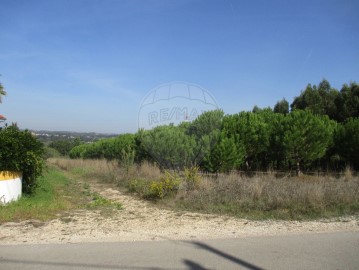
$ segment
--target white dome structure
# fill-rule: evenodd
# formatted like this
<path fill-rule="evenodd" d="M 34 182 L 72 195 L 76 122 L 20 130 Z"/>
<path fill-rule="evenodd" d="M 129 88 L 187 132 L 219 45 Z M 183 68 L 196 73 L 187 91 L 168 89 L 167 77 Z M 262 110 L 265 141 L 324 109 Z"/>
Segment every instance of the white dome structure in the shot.
<path fill-rule="evenodd" d="M 218 109 L 218 105 L 212 95 L 207 91 L 198 85 L 182 82 L 174 82 L 161 85 L 151 90 L 147 96 L 143 100 L 140 107 L 138 117 L 138 128 L 150 129 L 160 125 L 173 124 L 178 124 L 181 122 L 194 120 L 197 116 L 206 111 L 214 110 Z"/>

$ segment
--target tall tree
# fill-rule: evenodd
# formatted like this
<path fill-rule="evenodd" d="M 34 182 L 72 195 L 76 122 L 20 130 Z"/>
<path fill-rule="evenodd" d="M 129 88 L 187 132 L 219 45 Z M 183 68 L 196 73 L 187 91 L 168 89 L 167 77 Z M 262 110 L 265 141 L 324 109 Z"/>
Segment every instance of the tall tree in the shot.
<path fill-rule="evenodd" d="M 327 150 L 331 145 L 333 138 L 333 133 L 335 129 L 336 122 L 331 120 L 326 116 L 316 116 L 308 111 L 297 110 L 287 115 L 286 120 L 286 128 L 284 136 L 284 146 L 285 144 L 287 158 L 295 162 L 298 176 L 300 173 L 302 162 L 311 162 L 324 156 Z"/>
<path fill-rule="evenodd" d="M 228 172 L 234 169 L 242 163 L 244 159 L 244 148 L 237 149 L 237 147 L 233 137 L 227 137 L 224 132 L 218 132 L 217 135 L 219 137 L 216 144 L 212 147 L 211 151 L 208 156 L 205 157 L 201 164 L 201 165 L 205 170 L 213 173 L 224 172 Z"/>
<path fill-rule="evenodd" d="M 226 133 L 227 137 L 233 137 L 237 147 L 237 149 L 241 149 L 244 145 L 245 153 L 245 161 L 248 169 L 254 169 L 258 166 L 258 162 L 268 150 L 270 133 L 270 127 L 266 122 L 264 116 L 266 112 L 266 111 L 260 113 L 246 112 L 242 112 L 238 114 L 233 115 L 225 116 L 223 120 L 223 128 Z"/>
<path fill-rule="evenodd" d="M 145 152 L 156 162 L 163 168 L 172 169 L 180 169 L 192 166 L 196 162 L 197 145 L 194 136 L 188 135 L 186 134 L 186 130 L 180 127 L 171 125 L 159 126 L 151 130 L 141 131 L 140 139 Z"/>
<path fill-rule="evenodd" d="M 335 141 L 335 146 L 339 155 L 341 159 L 345 161 L 346 165 L 351 165 L 354 169 L 359 170 L 359 118 L 351 118 L 346 122 L 342 125 L 341 125 L 336 134 Z"/>
<path fill-rule="evenodd" d="M 218 131 L 221 127 L 224 114 L 223 110 L 217 110 L 207 111 L 198 116 L 195 120 L 190 123 L 187 128 L 187 133 L 194 136 L 199 139 L 203 137 L 205 135 L 209 135 L 212 131 L 217 129 Z M 183 124 L 179 126 L 184 126 L 184 124 Z"/>
<path fill-rule="evenodd" d="M 288 101 L 284 98 L 282 100 L 277 102 L 274 107 L 274 112 L 277 113 L 285 114 L 289 113 L 289 105 Z"/>
<path fill-rule="evenodd" d="M 332 119 L 336 119 L 337 110 L 335 101 L 339 93 L 336 89 L 332 88 L 327 80 L 323 79 L 318 86 L 308 84 L 305 90 L 301 92 L 301 93 L 297 98 L 296 96 L 291 106 L 291 110 L 310 110 L 312 113 L 322 115 L 328 115 Z"/>
<path fill-rule="evenodd" d="M 198 116 L 195 120 L 190 123 L 183 123 L 178 127 L 182 127 L 186 129 L 186 134 L 195 138 L 196 142 L 196 149 L 194 149 L 194 163 L 200 163 L 210 152 L 213 148 L 218 142 L 220 138 L 218 134 L 221 130 L 224 114 L 223 110 L 216 109 L 218 110 L 207 111 Z"/>
<path fill-rule="evenodd" d="M 336 98 L 335 102 L 337 109 L 337 115 L 336 120 L 340 122 L 344 122 L 347 119 L 353 117 L 359 117 L 359 84 L 352 82 L 350 85 L 344 84 L 339 94 Z"/>
<path fill-rule="evenodd" d="M 284 143 L 284 135 L 286 128 L 286 114 L 278 113 L 274 113 L 270 114 L 268 112 L 265 116 L 265 121 L 269 126 L 270 130 L 269 145 L 267 153 L 269 162 L 272 168 L 276 168 L 277 170 L 281 168 L 286 168 L 285 150 Z"/>

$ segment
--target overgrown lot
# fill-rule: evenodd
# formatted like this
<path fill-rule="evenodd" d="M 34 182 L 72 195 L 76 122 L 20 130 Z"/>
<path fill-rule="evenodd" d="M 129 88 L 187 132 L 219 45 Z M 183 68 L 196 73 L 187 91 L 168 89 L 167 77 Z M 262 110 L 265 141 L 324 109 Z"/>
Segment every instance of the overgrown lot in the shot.
<path fill-rule="evenodd" d="M 17 201 L 4 205 L 0 205 L 0 224 L 11 221 L 14 222 L 32 219 L 44 221 L 49 220 L 62 215 L 67 211 L 75 209 L 97 209 L 104 210 L 121 209 L 121 205 L 113 202 L 104 198 L 97 193 L 91 192 L 89 185 L 80 182 L 76 179 L 68 176 L 64 172 L 53 166 L 49 166 L 43 176 L 39 177 L 37 180 L 37 187 L 33 193 L 29 195 L 24 195 Z"/>
<path fill-rule="evenodd" d="M 115 161 L 97 160 L 88 160 L 52 159 L 48 161 L 65 171 L 78 174 L 84 177 L 93 178 L 106 182 L 110 182 L 127 192 L 131 192 L 145 199 L 150 200 L 159 205 L 176 209 L 222 214 L 253 219 L 273 218 L 294 220 L 359 214 L 359 178 L 348 171 L 340 177 L 324 176 L 277 177 L 272 174 L 248 176 L 237 174 L 202 175 L 194 168 L 188 169 L 183 172 L 161 172 L 159 168 L 146 162 L 140 165 L 122 166 Z"/>

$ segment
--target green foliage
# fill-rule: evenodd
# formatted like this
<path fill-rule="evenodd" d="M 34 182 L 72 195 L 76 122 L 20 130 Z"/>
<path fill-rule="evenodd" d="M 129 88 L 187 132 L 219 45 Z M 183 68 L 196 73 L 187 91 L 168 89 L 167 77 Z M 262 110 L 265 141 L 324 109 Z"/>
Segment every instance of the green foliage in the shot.
<path fill-rule="evenodd" d="M 211 111 L 207 111 L 198 116 L 188 127 L 188 134 L 195 136 L 198 140 L 202 138 L 206 135 L 210 135 L 213 130 L 218 130 L 221 128 L 224 115 L 224 112 L 221 110 L 215 110 Z"/>
<path fill-rule="evenodd" d="M 181 182 L 180 179 L 176 173 L 171 173 L 167 171 L 165 171 L 165 175 L 159 180 L 161 181 L 152 181 L 149 186 L 148 192 L 149 193 L 145 194 L 145 197 L 153 199 L 162 199 L 167 196 L 175 194 L 177 191 Z"/>
<path fill-rule="evenodd" d="M 131 134 L 123 134 L 115 138 L 103 139 L 93 143 L 83 144 L 77 146 L 71 149 L 69 154 L 70 158 L 84 158 L 93 159 L 104 158 L 108 160 L 112 160 L 115 159 L 121 161 L 123 157 L 123 151 L 129 148 L 134 149 L 135 147 L 135 135 Z"/>
<path fill-rule="evenodd" d="M 267 118 L 267 122 L 270 127 L 270 133 L 268 153 L 268 158 L 270 162 L 269 167 L 278 169 L 285 168 L 286 164 L 286 149 L 284 143 L 284 139 L 286 128 L 286 115 L 279 113 L 274 113 Z"/>
<path fill-rule="evenodd" d="M 205 170 L 213 173 L 224 172 L 228 172 L 234 169 L 243 162 L 245 154 L 243 145 L 241 148 L 237 149 L 237 146 L 235 142 L 234 137 L 229 137 L 229 138 L 225 136 L 224 132 L 218 134 L 219 136 L 218 140 L 207 157 L 203 160 L 202 165 L 205 169 Z"/>
<path fill-rule="evenodd" d="M 262 154 L 266 153 L 268 149 L 269 145 L 270 131 L 270 127 L 266 121 L 264 115 L 270 112 L 266 111 L 257 113 L 249 112 L 242 112 L 237 114 L 226 116 L 223 121 L 223 127 L 224 131 L 228 137 L 232 137 L 234 140 L 238 151 L 244 148 L 245 159 L 247 166 L 254 168 L 256 164 L 254 164 L 257 159 L 260 160 Z"/>
<path fill-rule="evenodd" d="M 336 106 L 335 101 L 338 95 L 338 91 L 336 89 L 332 89 L 328 81 L 324 79 L 318 86 L 311 86 L 309 83 L 306 88 L 301 94 L 300 96 L 296 97 L 291 105 L 292 110 L 298 110 L 296 109 L 302 110 L 306 109 L 310 110 L 313 114 L 324 115 L 328 115 L 331 119 L 335 119 L 336 117 L 337 110 Z"/>
<path fill-rule="evenodd" d="M 331 119 L 333 119 L 339 122 L 343 122 L 352 117 L 359 117 L 359 85 L 353 82 L 348 85 L 345 84 L 340 91 L 332 88 L 327 80 L 323 80 L 318 86 L 308 84 L 305 90 L 297 97 L 296 97 L 291 105 L 291 110 L 310 110 L 312 113 L 320 115 L 327 115 Z"/>
<path fill-rule="evenodd" d="M 300 162 L 308 162 L 316 160 L 324 156 L 327 150 L 331 145 L 336 123 L 332 121 L 326 116 L 321 117 L 313 115 L 310 111 L 294 111 L 286 117 L 286 123 L 284 139 L 284 143 L 287 155 L 287 157 L 297 164 L 297 170 L 299 171 Z"/>
<path fill-rule="evenodd" d="M 87 205 L 89 209 L 90 208 L 109 207 L 114 207 L 118 210 L 121 210 L 122 208 L 122 204 L 113 201 L 105 198 L 98 193 L 97 194 L 96 192 L 91 194 L 92 196 L 92 201 Z"/>
<path fill-rule="evenodd" d="M 0 130 L 0 170 L 17 171 L 22 173 L 22 185 L 24 193 L 32 193 L 36 187 L 36 180 L 42 173 L 44 166 L 44 161 L 43 157 L 44 153 L 44 149 L 43 144 L 39 141 L 28 130 L 20 131 L 16 125 L 11 125 Z"/>
<path fill-rule="evenodd" d="M 122 149 L 122 163 L 125 168 L 127 174 L 129 174 L 129 172 L 130 168 L 134 166 L 135 156 L 135 150 L 131 149 L 130 145 L 129 147 L 128 145 L 127 149 Z"/>
<path fill-rule="evenodd" d="M 200 168 L 197 166 L 191 166 L 193 167 L 185 168 L 184 173 L 184 180 L 187 185 L 187 188 L 191 190 L 191 189 L 195 189 L 199 187 L 202 181 L 202 177 L 200 176 L 199 171 Z"/>
<path fill-rule="evenodd" d="M 140 135 L 140 139 L 145 152 L 149 154 L 152 159 L 163 168 L 176 169 L 191 165 L 197 153 L 197 145 L 194 136 L 187 135 L 185 129 L 171 125 L 166 126 L 160 126 L 148 131 L 142 131 Z"/>
<path fill-rule="evenodd" d="M 257 113 L 268 112 L 272 112 L 273 110 L 269 107 L 261 108 L 256 105 L 255 105 L 252 110 L 252 113 Z"/>
<path fill-rule="evenodd" d="M 283 98 L 282 100 L 277 102 L 274 107 L 273 111 L 276 113 L 287 114 L 289 113 L 289 104 L 287 100 Z"/>
<path fill-rule="evenodd" d="M 130 181 L 128 187 L 130 192 L 135 192 L 140 196 L 147 199 L 154 199 L 152 200 L 162 199 L 168 196 L 173 195 L 178 191 L 181 180 L 178 175 L 174 172 L 175 173 L 170 173 L 169 171 L 165 171 L 164 175 L 158 180 L 154 180 L 150 181 L 142 179 L 134 179 Z"/>
<path fill-rule="evenodd" d="M 79 138 L 74 138 L 76 139 L 60 140 L 54 141 L 49 144 L 49 148 L 50 147 L 58 151 L 61 155 L 66 156 L 68 156 L 72 148 L 73 148 L 79 145 L 83 144 L 83 140 L 82 142 Z"/>
<path fill-rule="evenodd" d="M 359 168 L 359 118 L 351 118 L 346 122 L 338 128 L 335 137 L 335 142 L 336 150 L 340 157 L 349 165 L 353 166 L 357 171 Z"/>
<path fill-rule="evenodd" d="M 337 109 L 337 114 L 335 119 L 340 122 L 345 122 L 347 119 L 352 118 L 358 118 L 359 116 L 359 84 L 355 83 L 351 83 L 350 85 L 345 84 L 340 91 L 335 101 L 335 102 Z"/>
<path fill-rule="evenodd" d="M 45 146 L 44 149 L 44 159 L 53 158 L 60 157 L 61 155 L 61 153 L 55 149 L 47 146 Z"/>
<path fill-rule="evenodd" d="M 288 103 L 284 98 L 275 105 L 273 111 L 270 107 L 264 108 L 254 107 L 252 112 L 243 112 L 224 116 L 223 110 L 206 111 L 191 122 L 184 122 L 178 125 L 159 126 L 150 130 L 141 130 L 134 135 L 122 135 L 114 139 L 101 140 L 91 144 L 81 145 L 73 148 L 70 153 L 71 158 L 95 158 L 118 159 L 127 169 L 135 162 L 139 163 L 145 160 L 156 163 L 163 169 L 182 170 L 187 167 L 198 165 L 201 170 L 214 173 L 223 172 L 228 172 L 234 169 L 250 171 L 275 169 L 280 170 L 291 170 L 295 164 L 306 170 L 335 168 L 339 170 L 349 164 L 357 169 L 358 165 L 357 157 L 351 149 L 357 149 L 358 144 L 355 139 L 347 138 L 345 134 L 344 126 L 337 131 L 337 124 L 328 118 L 341 122 L 351 117 L 358 117 L 359 111 L 359 86 L 355 83 L 344 85 L 340 92 L 330 86 L 328 81 L 324 80 L 317 85 L 310 85 L 292 102 L 290 113 Z M 342 141 L 351 141 L 351 145 Z M 353 131 L 347 130 L 348 134 Z"/>

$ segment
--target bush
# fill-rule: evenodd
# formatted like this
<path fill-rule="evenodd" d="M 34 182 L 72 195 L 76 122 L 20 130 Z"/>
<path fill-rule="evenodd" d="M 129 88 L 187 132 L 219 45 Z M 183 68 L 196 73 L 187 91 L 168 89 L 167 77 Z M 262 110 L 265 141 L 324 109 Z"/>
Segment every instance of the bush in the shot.
<path fill-rule="evenodd" d="M 49 144 L 49 147 L 54 149 L 58 151 L 61 155 L 66 156 L 68 156 L 72 148 L 73 149 L 75 147 L 84 143 L 81 139 L 77 138 L 73 139 L 61 140 L 54 141 Z"/>
<path fill-rule="evenodd" d="M 23 192 L 29 194 L 33 192 L 36 186 L 36 180 L 42 173 L 44 166 L 44 148 L 42 143 L 27 130 L 21 132 L 16 125 L 11 125 L 0 130 L 0 170 L 9 171 L 17 171 L 22 173 L 22 186 Z"/>
<path fill-rule="evenodd" d="M 184 180 L 187 185 L 187 189 L 191 190 L 199 187 L 202 181 L 202 178 L 200 174 L 199 173 L 199 167 L 197 166 L 191 166 L 193 167 L 185 168 L 184 173 Z"/>
<path fill-rule="evenodd" d="M 133 179 L 129 182 L 128 187 L 129 191 L 137 193 L 140 196 L 147 199 L 162 199 L 170 195 L 174 195 L 178 190 L 181 183 L 181 180 L 177 174 L 166 171 L 164 175 L 158 180 Z"/>
<path fill-rule="evenodd" d="M 70 150 L 69 153 L 70 158 L 74 159 L 78 158 L 91 159 L 99 159 L 104 158 L 108 160 L 112 160 L 116 159 L 121 161 L 123 157 L 123 151 L 127 151 L 135 148 L 135 135 L 131 134 L 122 134 L 115 138 L 104 139 L 91 143 L 77 145 Z"/>
<path fill-rule="evenodd" d="M 57 150 L 53 148 L 45 146 L 44 151 L 44 157 L 45 159 L 52 158 L 56 158 L 61 156 L 61 153 Z"/>

